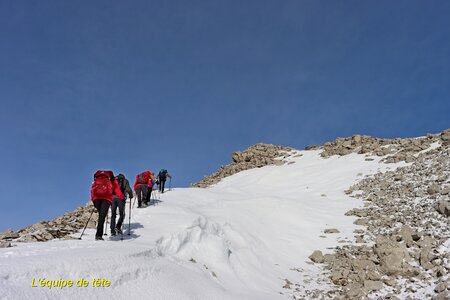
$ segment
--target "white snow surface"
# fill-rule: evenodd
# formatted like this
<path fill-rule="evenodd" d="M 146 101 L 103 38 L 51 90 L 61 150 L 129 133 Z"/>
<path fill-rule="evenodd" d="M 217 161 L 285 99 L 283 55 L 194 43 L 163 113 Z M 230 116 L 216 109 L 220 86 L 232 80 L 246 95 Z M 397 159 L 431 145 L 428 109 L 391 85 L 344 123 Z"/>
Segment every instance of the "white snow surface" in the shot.
<path fill-rule="evenodd" d="M 290 299 L 290 290 L 282 288 L 286 279 L 304 288 L 327 288 L 326 282 L 317 285 L 317 280 L 305 285 L 303 281 L 306 275 L 312 278 L 321 278 L 321 268 L 311 263 L 308 257 L 315 249 L 331 254 L 333 247 L 344 245 L 337 240 L 353 242 L 354 218 L 343 215 L 350 209 L 362 206 L 362 202 L 345 194 L 345 190 L 364 176 L 398 166 L 379 164 L 379 159 L 365 161 L 364 155 L 352 154 L 341 157 L 335 156 L 325 159 L 321 158 L 318 151 L 295 151 L 287 160 L 294 163 L 248 170 L 226 178 L 210 188 L 178 188 L 160 195 L 160 202 L 153 206 L 141 209 L 133 208 L 131 212 L 131 232 L 128 236 L 128 203 L 126 213 L 124 239 L 106 237 L 106 241 L 94 241 L 94 229 L 86 230 L 82 240 L 55 240 L 43 243 L 15 243 L 15 247 L 0 249 L 0 299 L 240 299 Z M 72 280 L 74 287 L 41 287 L 39 279 L 52 280 Z M 110 280 L 110 287 L 92 287 L 92 281 L 96 278 Z M 88 287 L 75 287 L 78 279 L 85 279 L 90 282 Z M 337 234 L 323 234 L 326 228 L 336 228 L 341 232 Z"/>

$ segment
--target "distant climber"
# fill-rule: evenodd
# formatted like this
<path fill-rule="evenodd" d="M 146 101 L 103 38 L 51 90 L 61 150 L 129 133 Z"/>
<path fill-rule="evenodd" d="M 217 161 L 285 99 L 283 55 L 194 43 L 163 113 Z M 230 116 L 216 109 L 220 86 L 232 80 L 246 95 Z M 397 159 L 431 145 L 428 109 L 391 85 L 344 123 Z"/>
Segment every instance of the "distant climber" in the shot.
<path fill-rule="evenodd" d="M 172 177 L 168 172 L 166 169 L 161 169 L 159 173 L 158 173 L 159 191 L 162 193 L 164 193 L 165 186 L 165 182 L 166 182 L 168 176 L 171 180 Z"/>
<path fill-rule="evenodd" d="M 93 202 L 95 208 L 97 209 L 98 215 L 97 229 L 95 237 L 96 240 L 103 240 L 103 229 L 105 220 L 114 197 L 117 197 L 123 201 L 124 200 L 124 196 L 121 191 L 118 183 L 114 176 L 113 171 L 104 171 L 98 170 L 94 175 L 94 181 L 91 188 L 91 199 Z"/>
<path fill-rule="evenodd" d="M 143 206 L 143 202 L 145 205 L 149 190 L 149 186 L 152 185 L 151 180 L 151 174 L 149 171 L 145 171 L 135 176 L 137 177 L 136 178 L 134 186 L 134 187 L 138 200 L 138 208 L 142 208 Z"/>
<path fill-rule="evenodd" d="M 150 203 L 151 197 L 154 185 L 156 184 L 156 179 L 153 172 L 150 171 L 150 181 L 148 185 L 147 197 L 146 198 L 144 202 L 147 207 Z"/>

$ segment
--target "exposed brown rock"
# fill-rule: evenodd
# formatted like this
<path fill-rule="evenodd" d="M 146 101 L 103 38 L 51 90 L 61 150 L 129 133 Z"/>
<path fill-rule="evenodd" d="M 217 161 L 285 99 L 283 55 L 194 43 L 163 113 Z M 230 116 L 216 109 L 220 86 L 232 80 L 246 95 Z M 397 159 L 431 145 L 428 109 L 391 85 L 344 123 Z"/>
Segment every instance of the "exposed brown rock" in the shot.
<path fill-rule="evenodd" d="M 199 182 L 191 185 L 194 187 L 204 188 L 217 183 L 222 179 L 248 169 L 258 168 L 269 165 L 282 165 L 285 163 L 280 159 L 289 152 L 293 151 L 294 149 L 289 147 L 270 145 L 272 144 L 256 144 L 243 151 L 238 151 L 232 154 L 232 163 L 222 167 L 210 176 L 206 176 Z"/>

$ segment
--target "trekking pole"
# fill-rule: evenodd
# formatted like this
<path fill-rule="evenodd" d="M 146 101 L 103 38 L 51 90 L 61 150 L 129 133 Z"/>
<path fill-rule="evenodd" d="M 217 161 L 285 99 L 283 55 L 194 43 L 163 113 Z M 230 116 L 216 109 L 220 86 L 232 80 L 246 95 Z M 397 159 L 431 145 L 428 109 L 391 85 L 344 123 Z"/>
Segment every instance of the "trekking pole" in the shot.
<path fill-rule="evenodd" d="M 157 202 L 158 198 L 157 195 L 157 191 L 154 191 L 154 203 L 155 205 L 158 204 L 158 200 Z"/>
<path fill-rule="evenodd" d="M 132 198 L 130 198 L 129 205 L 129 228 L 128 235 L 130 235 L 131 229 L 131 224 L 130 226 L 131 222 L 131 206 L 132 206 L 131 204 Z"/>
<path fill-rule="evenodd" d="M 169 179 L 169 191 L 171 191 L 171 176 Z"/>
<path fill-rule="evenodd" d="M 107 236 L 107 232 L 106 234 L 107 231 L 108 223 L 109 207 L 107 212 L 105 225 L 106 225 L 104 232 L 104 235 Z"/>
<path fill-rule="evenodd" d="M 86 224 L 85 225 L 83 230 L 79 238 L 80 241 L 82 237 L 92 216 L 94 211 L 94 210 L 93 208 Z"/>
<path fill-rule="evenodd" d="M 123 227 L 124 227 L 122 222 L 121 229 L 121 241 L 123 241 Z"/>

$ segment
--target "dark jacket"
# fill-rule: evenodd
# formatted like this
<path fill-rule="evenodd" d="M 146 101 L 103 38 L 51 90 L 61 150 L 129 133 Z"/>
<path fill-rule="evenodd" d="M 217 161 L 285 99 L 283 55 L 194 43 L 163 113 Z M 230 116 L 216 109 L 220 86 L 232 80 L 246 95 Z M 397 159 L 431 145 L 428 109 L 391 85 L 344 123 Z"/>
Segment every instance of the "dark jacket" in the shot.
<path fill-rule="evenodd" d="M 167 171 L 167 169 L 165 172 L 161 172 L 163 171 L 161 170 L 158 175 L 157 178 L 158 176 L 158 180 L 159 182 L 166 181 L 167 179 L 167 177 L 172 178 L 172 177 Z"/>

